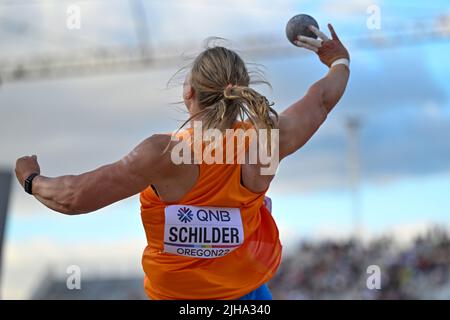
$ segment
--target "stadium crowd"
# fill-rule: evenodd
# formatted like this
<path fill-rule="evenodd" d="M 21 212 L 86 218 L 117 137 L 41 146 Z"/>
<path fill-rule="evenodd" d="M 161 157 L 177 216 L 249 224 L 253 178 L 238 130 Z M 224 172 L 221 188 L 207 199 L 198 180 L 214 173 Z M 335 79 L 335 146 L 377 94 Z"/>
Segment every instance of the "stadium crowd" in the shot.
<path fill-rule="evenodd" d="M 363 245 L 358 241 L 351 240 L 343 241 L 311 242 L 302 242 L 296 252 L 285 258 L 276 276 L 272 279 L 270 286 L 275 299 L 450 299 L 450 239 L 449 234 L 446 230 L 436 227 L 428 231 L 425 235 L 416 237 L 409 245 L 403 246 L 389 237 L 380 238 Z M 372 265 L 380 266 L 381 289 L 368 289 L 367 280 L 371 275 L 366 268 Z"/>

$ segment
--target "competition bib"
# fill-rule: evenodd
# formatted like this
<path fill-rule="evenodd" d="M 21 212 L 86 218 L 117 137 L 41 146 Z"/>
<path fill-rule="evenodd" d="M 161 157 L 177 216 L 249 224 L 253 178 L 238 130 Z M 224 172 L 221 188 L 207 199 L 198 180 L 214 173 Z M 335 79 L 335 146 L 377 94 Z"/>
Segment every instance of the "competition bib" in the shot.
<path fill-rule="evenodd" d="M 164 245 L 164 252 L 185 256 L 199 258 L 216 258 L 226 255 L 244 243 L 244 235 L 240 209 L 236 208 L 201 207 L 182 205 L 170 205 L 165 208 Z"/>

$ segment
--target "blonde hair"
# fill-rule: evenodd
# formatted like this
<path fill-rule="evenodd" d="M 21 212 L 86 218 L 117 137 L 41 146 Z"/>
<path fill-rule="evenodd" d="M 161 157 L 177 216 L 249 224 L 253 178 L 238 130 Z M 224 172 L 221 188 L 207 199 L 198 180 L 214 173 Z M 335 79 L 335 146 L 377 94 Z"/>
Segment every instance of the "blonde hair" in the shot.
<path fill-rule="evenodd" d="M 239 117 L 243 121 L 247 119 L 258 129 L 274 129 L 276 124 L 272 116 L 278 119 L 278 114 L 272 107 L 274 103 L 269 103 L 266 97 L 249 87 L 250 83 L 263 83 L 271 86 L 267 81 L 263 80 L 252 81 L 245 63 L 237 53 L 222 46 L 216 46 L 208 48 L 196 57 L 191 66 L 189 83 L 195 92 L 200 111 L 194 114 L 182 125 L 180 129 L 193 120 L 201 120 L 203 129 L 218 129 L 223 132 L 232 126 Z"/>

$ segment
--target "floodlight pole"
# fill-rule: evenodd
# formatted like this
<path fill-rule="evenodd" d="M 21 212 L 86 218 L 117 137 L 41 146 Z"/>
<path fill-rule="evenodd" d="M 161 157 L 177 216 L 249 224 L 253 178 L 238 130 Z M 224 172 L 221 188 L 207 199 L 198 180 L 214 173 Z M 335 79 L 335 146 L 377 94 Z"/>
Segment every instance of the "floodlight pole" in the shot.
<path fill-rule="evenodd" d="M 359 134 L 361 123 L 359 119 L 355 117 L 349 117 L 346 121 L 346 125 L 348 133 L 348 163 L 349 179 L 351 194 L 351 204 L 353 231 L 355 239 L 361 240 L 362 236 L 362 211 L 360 185 L 360 157 Z"/>

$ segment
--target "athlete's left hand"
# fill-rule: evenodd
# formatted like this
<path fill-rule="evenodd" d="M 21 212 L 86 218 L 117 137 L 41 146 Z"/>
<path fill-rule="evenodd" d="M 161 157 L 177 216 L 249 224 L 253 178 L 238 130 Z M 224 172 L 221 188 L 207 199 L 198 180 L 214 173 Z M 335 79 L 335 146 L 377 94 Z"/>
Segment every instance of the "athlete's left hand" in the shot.
<path fill-rule="evenodd" d="M 329 29 L 332 37 L 331 39 L 324 33 L 315 27 L 310 25 L 309 29 L 317 36 L 317 39 L 312 38 L 304 36 L 298 36 L 297 41 L 294 41 L 296 45 L 312 51 L 316 53 L 319 57 L 322 63 L 330 67 L 334 61 L 344 58 L 345 59 L 350 60 L 350 56 L 348 51 L 342 43 L 339 38 L 331 24 L 327 24 Z"/>
<path fill-rule="evenodd" d="M 16 166 L 15 170 L 16 176 L 20 184 L 23 186 L 24 184 L 25 179 L 29 177 L 32 173 L 36 173 L 40 174 L 40 167 L 37 160 L 37 156 L 35 155 L 31 155 L 33 156 L 26 156 L 19 158 L 16 162 Z"/>

